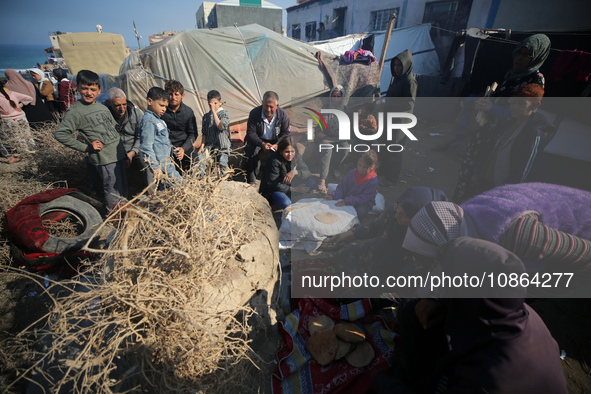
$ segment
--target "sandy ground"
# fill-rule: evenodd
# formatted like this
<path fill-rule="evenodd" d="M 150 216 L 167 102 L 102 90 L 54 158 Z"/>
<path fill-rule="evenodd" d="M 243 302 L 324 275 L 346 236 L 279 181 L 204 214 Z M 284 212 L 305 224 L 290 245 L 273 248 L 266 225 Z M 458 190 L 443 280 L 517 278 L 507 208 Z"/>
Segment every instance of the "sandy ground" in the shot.
<path fill-rule="evenodd" d="M 591 393 L 591 340 L 589 336 L 591 332 L 591 302 L 587 300 L 563 300 L 537 300 L 531 304 L 543 318 L 559 345 L 566 353 L 563 363 L 564 372 L 567 378 L 570 393 Z M 456 184 L 458 171 L 461 159 L 454 153 L 434 153 L 429 149 L 441 142 L 450 129 L 451 125 L 439 125 L 419 119 L 419 124 L 414 130 L 419 140 L 407 143 L 400 180 L 396 185 L 388 187 L 380 186 L 378 190 L 386 197 L 386 205 L 394 203 L 398 195 L 410 186 L 429 186 L 442 189 L 451 197 Z M 0 340 L 20 332 L 28 326 L 35 323 L 51 306 L 51 299 L 43 293 L 43 278 L 36 279 L 24 278 L 6 270 L 0 270 Z M 25 165 L 19 164 L 8 165 L 3 158 L 0 164 L 0 177 L 15 177 Z M 0 247 L 6 252 L 6 240 L 5 224 L 3 221 L 0 236 Z M 310 258 L 303 251 L 294 251 L 291 259 Z M 0 387 L 4 387 L 12 376 L 0 373 Z M 0 255 L 5 264 L 9 264 L 7 254 Z M 0 365 L 0 370 L 5 370 L 6 365 Z M 17 387 L 16 393 L 21 391 L 23 387 Z M 309 164 L 314 172 L 313 162 Z"/>

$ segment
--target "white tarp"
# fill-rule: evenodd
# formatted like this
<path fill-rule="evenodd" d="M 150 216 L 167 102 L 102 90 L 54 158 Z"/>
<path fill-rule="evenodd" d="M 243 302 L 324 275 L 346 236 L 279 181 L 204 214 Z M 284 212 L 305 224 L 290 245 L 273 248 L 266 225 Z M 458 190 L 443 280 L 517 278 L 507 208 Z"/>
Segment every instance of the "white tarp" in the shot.
<path fill-rule="evenodd" d="M 164 86 L 165 81 L 161 78 L 180 80 L 187 92 L 185 102 L 194 110 L 198 120 L 209 110 L 206 98 L 208 90 L 218 90 L 222 95 L 223 107 L 228 110 L 232 122 L 247 119 L 249 112 L 261 103 L 263 92 L 270 90 L 278 93 L 280 106 L 290 106 L 292 98 L 311 98 L 328 91 L 324 76 L 314 55 L 318 49 L 306 44 L 290 39 L 258 25 L 209 29 L 187 30 L 129 56 L 120 68 L 119 84 L 126 92 L 131 100 L 142 107 L 145 103 L 147 89 L 152 86 Z"/>
<path fill-rule="evenodd" d="M 413 54 L 413 73 L 431 76 L 436 76 L 440 74 L 440 67 L 439 60 L 429 33 L 431 28 L 429 25 L 421 25 L 417 26 L 399 28 L 392 31 L 390 40 L 386 55 L 386 60 L 381 77 L 381 84 L 380 89 L 383 94 L 387 91 L 392 76 L 390 69 L 390 60 L 399 53 L 407 49 L 411 50 Z M 336 55 L 343 55 L 345 51 L 360 49 L 361 41 L 368 35 L 360 34 L 355 34 L 324 41 L 319 41 L 311 43 L 318 48 Z M 385 31 L 375 33 L 374 50 L 374 55 L 379 61 L 385 38 Z"/>

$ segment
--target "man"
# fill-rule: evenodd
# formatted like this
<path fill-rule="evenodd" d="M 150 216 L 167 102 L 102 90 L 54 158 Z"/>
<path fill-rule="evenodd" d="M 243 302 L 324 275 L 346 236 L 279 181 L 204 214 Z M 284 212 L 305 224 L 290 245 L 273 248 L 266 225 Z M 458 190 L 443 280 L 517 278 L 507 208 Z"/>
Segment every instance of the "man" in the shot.
<path fill-rule="evenodd" d="M 115 87 L 108 90 L 109 99 L 105 102 L 117 124 L 116 128 L 121 136 L 122 141 L 126 152 L 125 165 L 127 172 L 127 178 L 130 185 L 140 188 L 145 187 L 147 180 L 141 171 L 145 167 L 143 160 L 139 154 L 140 143 L 139 132 L 139 127 L 143 112 L 127 99 L 125 93 L 120 89 Z"/>
<path fill-rule="evenodd" d="M 185 171 L 189 169 L 193 160 L 193 156 L 197 157 L 197 151 L 194 152 L 193 143 L 196 141 L 198 134 L 196 119 L 193 110 L 182 102 L 185 95 L 183 86 L 179 81 L 173 80 L 168 80 L 165 85 L 165 89 L 169 94 L 169 100 L 167 109 L 165 113 L 161 118 L 166 123 L 169 130 L 169 137 L 172 145 L 176 163 Z"/>
<path fill-rule="evenodd" d="M 290 120 L 287 114 L 283 109 L 278 107 L 278 94 L 272 91 L 266 91 L 263 97 L 262 105 L 253 109 L 250 113 L 247 124 L 247 133 L 246 138 L 247 144 L 245 153 L 247 158 L 247 182 L 250 184 L 255 184 L 259 166 L 261 161 L 266 161 L 274 151 L 277 151 L 277 144 L 280 139 L 290 135 Z"/>

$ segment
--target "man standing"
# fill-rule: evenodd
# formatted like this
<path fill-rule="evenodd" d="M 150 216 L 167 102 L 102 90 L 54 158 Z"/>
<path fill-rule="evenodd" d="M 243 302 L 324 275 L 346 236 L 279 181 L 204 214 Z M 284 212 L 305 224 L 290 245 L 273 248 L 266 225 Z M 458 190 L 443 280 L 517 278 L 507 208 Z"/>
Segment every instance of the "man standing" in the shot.
<path fill-rule="evenodd" d="M 255 108 L 250 112 L 247 124 L 247 133 L 246 138 L 247 144 L 245 152 L 247 159 L 247 182 L 254 185 L 261 161 L 266 161 L 272 152 L 277 151 L 277 144 L 280 139 L 290 135 L 290 120 L 287 114 L 283 109 L 278 107 L 278 94 L 272 91 L 266 91 L 263 97 L 262 105 Z"/>
<path fill-rule="evenodd" d="M 143 112 L 127 99 L 125 93 L 121 89 L 114 87 L 108 90 L 109 99 L 105 102 L 117 124 L 116 128 L 121 136 L 122 141 L 126 152 L 125 165 L 127 172 L 127 178 L 130 186 L 141 188 L 145 187 L 147 181 L 142 173 L 144 166 L 143 160 L 139 154 L 140 141 L 139 134 L 139 127 Z"/>
<path fill-rule="evenodd" d="M 169 130 L 169 136 L 173 149 L 176 164 L 180 166 L 182 170 L 186 171 L 190 168 L 193 158 L 193 151 L 196 159 L 197 152 L 194 152 L 193 143 L 196 141 L 198 134 L 196 119 L 193 110 L 182 102 L 185 95 L 183 86 L 179 81 L 173 80 L 168 80 L 165 85 L 165 89 L 169 94 L 169 100 L 167 109 L 165 113 L 161 118 L 166 124 Z"/>

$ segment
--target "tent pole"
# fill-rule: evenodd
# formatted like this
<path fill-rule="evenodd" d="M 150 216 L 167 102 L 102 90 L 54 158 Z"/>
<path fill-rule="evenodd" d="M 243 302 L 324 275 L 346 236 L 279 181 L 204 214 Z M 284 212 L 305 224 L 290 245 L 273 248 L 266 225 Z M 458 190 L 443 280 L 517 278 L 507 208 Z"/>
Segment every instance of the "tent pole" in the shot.
<path fill-rule="evenodd" d="M 396 18 L 396 14 L 392 13 L 389 18 L 387 29 L 382 50 L 380 57 L 379 64 L 379 73 L 381 79 L 381 77 L 383 68 L 386 57 L 386 54 L 389 43 L 394 22 Z"/>

